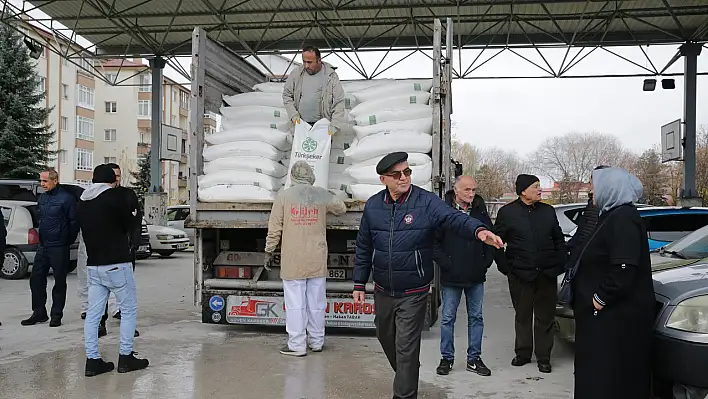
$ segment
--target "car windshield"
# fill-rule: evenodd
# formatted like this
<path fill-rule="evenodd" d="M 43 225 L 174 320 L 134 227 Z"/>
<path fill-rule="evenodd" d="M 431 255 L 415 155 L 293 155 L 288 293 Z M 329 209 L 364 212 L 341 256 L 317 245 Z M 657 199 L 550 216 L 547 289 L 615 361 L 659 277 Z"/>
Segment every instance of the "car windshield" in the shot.
<path fill-rule="evenodd" d="M 708 257 L 708 226 L 704 226 L 682 238 L 667 245 L 659 251 L 670 254 L 677 254 L 688 259 L 700 259 Z"/>

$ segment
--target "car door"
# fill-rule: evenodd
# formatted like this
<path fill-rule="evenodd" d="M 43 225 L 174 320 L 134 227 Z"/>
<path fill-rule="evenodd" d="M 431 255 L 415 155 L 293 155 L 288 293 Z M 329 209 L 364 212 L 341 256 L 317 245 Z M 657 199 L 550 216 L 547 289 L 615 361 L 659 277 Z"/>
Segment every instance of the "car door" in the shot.
<path fill-rule="evenodd" d="M 708 213 L 685 212 L 675 213 L 660 214 L 643 217 L 647 230 L 650 250 L 654 250 L 679 239 L 702 227 L 708 225 Z"/>

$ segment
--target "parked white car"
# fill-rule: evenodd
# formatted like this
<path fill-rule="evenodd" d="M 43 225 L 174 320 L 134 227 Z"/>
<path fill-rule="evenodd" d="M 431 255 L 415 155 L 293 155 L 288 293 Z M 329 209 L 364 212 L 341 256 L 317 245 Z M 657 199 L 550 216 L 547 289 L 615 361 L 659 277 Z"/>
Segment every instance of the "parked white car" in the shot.
<path fill-rule="evenodd" d="M 169 227 L 147 224 L 147 227 L 150 238 L 150 246 L 153 253 L 156 253 L 163 257 L 171 256 L 174 252 L 186 250 L 189 244 L 189 239 L 184 231 Z"/>
<path fill-rule="evenodd" d="M 184 231 L 187 235 L 189 239 L 189 245 L 194 246 L 195 229 L 191 228 L 185 228 L 184 224 L 186 219 L 190 213 L 190 209 L 189 205 L 178 205 L 174 206 L 167 206 L 167 226 L 178 229 Z"/>
<path fill-rule="evenodd" d="M 22 201 L 0 200 L 0 211 L 7 231 L 6 246 L 4 253 L 3 262 L 0 268 L 0 277 L 7 279 L 21 279 L 28 275 L 31 271 L 39 244 L 38 215 L 37 203 L 32 201 Z M 71 261 L 69 272 L 75 271 L 78 254 L 78 242 L 71 246 L 70 257 Z"/>

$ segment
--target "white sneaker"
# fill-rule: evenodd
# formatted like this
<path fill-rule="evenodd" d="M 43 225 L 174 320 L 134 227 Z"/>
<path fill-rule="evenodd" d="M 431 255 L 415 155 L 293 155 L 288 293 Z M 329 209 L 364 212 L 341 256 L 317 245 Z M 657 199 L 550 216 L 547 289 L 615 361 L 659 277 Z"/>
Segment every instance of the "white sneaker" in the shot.
<path fill-rule="evenodd" d="M 302 357 L 307 355 L 306 351 L 294 351 L 290 349 L 286 344 L 285 346 L 284 346 L 280 349 L 280 353 L 287 356 Z"/>

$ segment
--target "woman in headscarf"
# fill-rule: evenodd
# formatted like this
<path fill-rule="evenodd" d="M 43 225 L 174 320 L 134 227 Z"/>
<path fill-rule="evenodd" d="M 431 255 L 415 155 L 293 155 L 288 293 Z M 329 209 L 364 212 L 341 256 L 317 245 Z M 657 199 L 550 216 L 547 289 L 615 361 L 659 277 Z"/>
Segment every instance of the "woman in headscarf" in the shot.
<path fill-rule="evenodd" d="M 594 202 L 600 213 L 597 225 L 586 241 L 577 272 L 572 284 L 573 292 L 573 306 L 576 323 L 575 388 L 575 399 L 645 399 L 650 397 L 651 383 L 651 347 L 654 319 L 654 296 L 647 234 L 642 220 L 634 204 L 643 192 L 642 182 L 621 167 L 593 170 L 592 181 Z"/>

